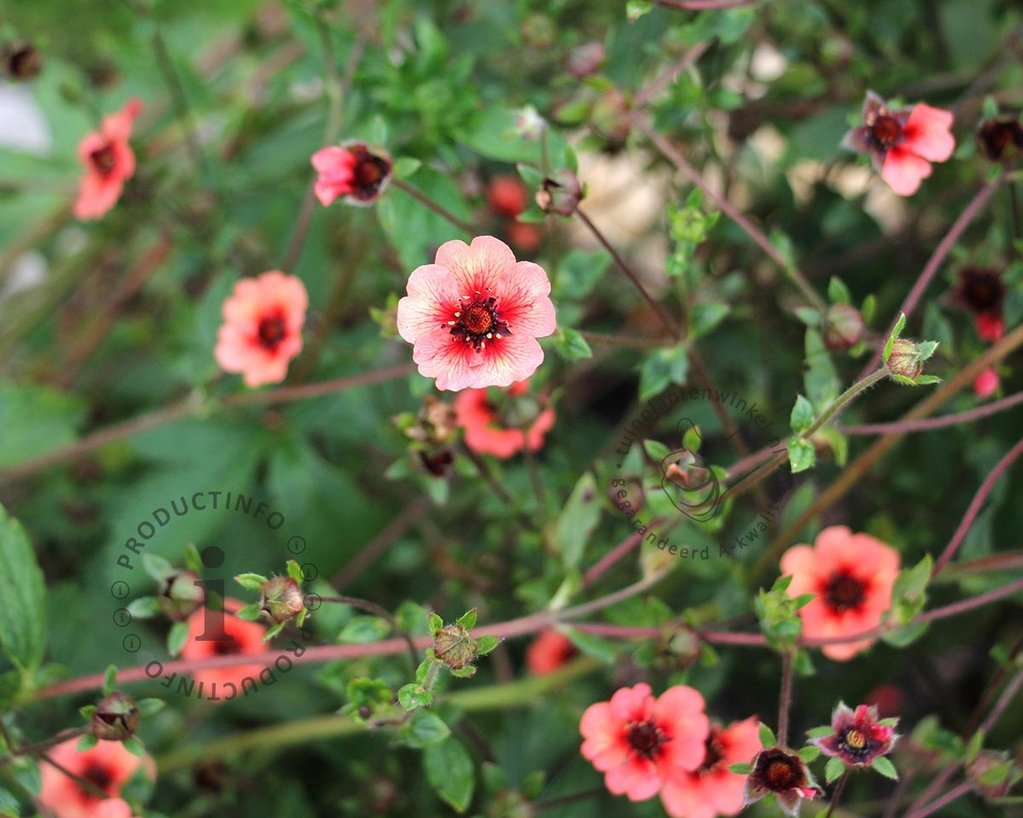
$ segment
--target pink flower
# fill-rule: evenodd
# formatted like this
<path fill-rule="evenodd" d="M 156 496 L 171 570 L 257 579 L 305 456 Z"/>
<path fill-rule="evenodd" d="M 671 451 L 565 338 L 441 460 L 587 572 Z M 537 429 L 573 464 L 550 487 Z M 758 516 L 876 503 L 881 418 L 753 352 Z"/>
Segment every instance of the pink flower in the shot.
<path fill-rule="evenodd" d="M 916 192 L 922 179 L 932 175 L 931 162 L 943 162 L 950 158 L 955 148 L 955 140 L 950 131 L 953 120 L 953 113 L 920 103 L 909 109 L 891 111 L 878 95 L 869 90 L 863 106 L 864 125 L 849 131 L 843 141 L 843 146 L 855 151 L 869 153 L 876 170 L 880 171 L 882 178 L 897 195 L 908 196 Z"/>
<path fill-rule="evenodd" d="M 812 601 L 800 609 L 804 635 L 810 639 L 847 636 L 867 631 L 880 624 L 882 616 L 891 605 L 892 590 L 900 567 L 899 554 L 893 548 L 866 534 L 852 532 L 845 526 L 831 526 L 820 532 L 813 547 L 802 545 L 793 546 L 781 557 L 781 573 L 794 577 L 786 592 L 793 597 L 808 593 L 817 595 Z M 873 645 L 873 638 L 822 646 L 822 652 L 832 660 L 844 661 Z"/>
<path fill-rule="evenodd" d="M 128 142 L 132 129 L 133 121 L 141 109 L 141 102 L 133 97 L 118 113 L 104 117 L 100 130 L 86 135 L 78 145 L 78 155 L 86 169 L 73 210 L 75 217 L 82 220 L 98 219 L 105 215 L 116 203 L 122 194 L 125 181 L 133 176 L 135 169 L 135 156 Z"/>
<path fill-rule="evenodd" d="M 255 278 L 242 279 L 236 283 L 233 293 L 223 304 L 224 323 L 219 330 L 215 354 L 218 363 L 226 372 L 243 373 L 245 382 L 250 387 L 279 382 L 286 376 L 289 362 L 302 350 L 301 329 L 304 323 L 308 300 L 306 290 L 301 280 L 278 271 L 268 271 Z"/>
<path fill-rule="evenodd" d="M 528 447 L 531 452 L 542 448 L 545 433 L 553 427 L 555 416 L 554 409 L 547 405 L 546 399 L 529 394 L 527 382 L 521 381 L 511 385 L 499 401 L 492 401 L 485 389 L 468 389 L 461 392 L 454 401 L 457 423 L 465 429 L 465 443 L 472 451 L 505 459 Z"/>
<path fill-rule="evenodd" d="M 544 354 L 536 338 L 552 334 L 556 328 L 555 309 L 549 298 L 550 284 L 546 272 L 536 264 L 517 260 L 508 245 L 491 236 L 479 236 L 469 246 L 458 240 L 447 241 L 438 249 L 434 264 L 417 267 L 407 282 L 407 295 L 398 302 L 397 326 L 400 336 L 414 345 L 413 358 L 423 376 L 436 378 L 437 389 L 457 391 L 466 388 L 505 387 L 529 377 L 543 361 Z"/>
<path fill-rule="evenodd" d="M 75 738 L 58 744 L 46 753 L 60 766 L 95 785 L 106 797 L 102 797 L 87 790 L 77 781 L 43 759 L 40 764 L 41 786 L 38 801 L 58 818 L 132 818 L 132 809 L 127 802 L 118 797 L 123 787 L 141 768 L 150 779 L 154 779 L 156 771 L 152 758 L 146 754 L 142 759 L 128 751 L 121 743 L 104 741 L 85 751 L 76 750 L 79 739 Z"/>
<path fill-rule="evenodd" d="M 891 723 L 881 723 L 876 706 L 858 705 L 854 711 L 840 702 L 832 715 L 831 734 L 823 737 L 811 739 L 811 743 L 817 745 L 825 755 L 840 758 L 848 766 L 859 767 L 870 766 L 876 758 L 888 754 L 893 748 L 898 737 Z"/>
<path fill-rule="evenodd" d="M 1000 379 L 996 371 L 993 367 L 988 367 L 979 373 L 973 381 L 973 388 L 977 397 L 983 399 L 987 398 L 994 394 L 998 389 L 1000 384 Z"/>
<path fill-rule="evenodd" d="M 365 205 L 371 204 L 381 195 L 391 178 L 393 164 L 390 156 L 386 151 L 357 142 L 350 142 L 340 146 L 333 146 L 321 149 L 312 156 L 311 163 L 319 175 L 314 187 L 314 192 L 323 205 L 327 206 L 341 196 L 353 203 Z"/>
<path fill-rule="evenodd" d="M 778 804 L 786 814 L 794 818 L 798 817 L 800 803 L 803 798 L 812 799 L 822 794 L 809 770 L 798 754 L 786 748 L 774 747 L 762 750 L 753 760 L 753 770 L 746 779 L 744 791 L 744 807 L 770 794 L 774 794 Z"/>
<path fill-rule="evenodd" d="M 709 720 L 703 711 L 704 699 L 696 689 L 682 685 L 671 687 L 655 700 L 648 684 L 641 683 L 629 688 L 620 688 L 609 701 L 590 705 L 582 715 L 580 731 L 584 739 L 580 752 L 603 774 L 608 791 L 616 795 L 625 794 L 632 802 L 651 798 L 660 790 L 663 782 L 683 771 L 696 770 L 704 759 L 704 744 L 709 732 Z"/>
<path fill-rule="evenodd" d="M 1004 318 L 999 314 L 982 313 L 975 316 L 975 324 L 979 337 L 990 342 L 996 342 L 1002 338 L 1004 334 Z"/>
<path fill-rule="evenodd" d="M 762 747 L 758 732 L 758 721 L 754 716 L 734 723 L 723 729 L 719 724 L 712 724 L 705 745 L 705 757 L 699 768 L 694 771 L 677 773 L 664 784 L 660 796 L 665 809 L 671 818 L 712 818 L 717 815 L 733 816 L 743 809 L 746 777 L 729 771 L 728 767 L 733 764 L 750 763 Z"/>
<path fill-rule="evenodd" d="M 265 625 L 242 619 L 234 615 L 244 604 L 238 600 L 228 597 L 224 601 L 224 611 L 215 611 L 202 608 L 194 612 L 188 619 L 188 635 L 181 651 L 181 658 L 190 661 L 236 654 L 260 656 L 268 653 L 263 637 L 266 631 Z M 244 679 L 251 676 L 257 683 L 259 673 L 266 666 L 265 662 L 219 668 L 210 668 L 193 671 L 192 675 L 198 689 L 198 695 L 211 701 L 230 700 L 245 693 Z"/>
<path fill-rule="evenodd" d="M 564 635 L 553 629 L 548 629 L 543 631 L 531 642 L 526 651 L 526 663 L 531 673 L 535 675 L 543 675 L 552 672 L 565 664 L 577 651 L 573 643 Z"/>

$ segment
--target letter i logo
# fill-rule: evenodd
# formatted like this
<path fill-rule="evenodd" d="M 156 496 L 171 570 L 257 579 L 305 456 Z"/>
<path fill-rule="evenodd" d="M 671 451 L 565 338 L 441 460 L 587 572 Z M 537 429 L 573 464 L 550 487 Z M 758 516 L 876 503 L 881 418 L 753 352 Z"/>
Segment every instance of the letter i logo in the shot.
<path fill-rule="evenodd" d="M 212 610 L 208 605 L 204 606 L 203 633 L 196 636 L 195 641 L 227 642 L 233 641 L 232 637 L 226 633 L 224 625 L 224 610 Z M 224 553 L 220 547 L 210 546 L 203 549 L 201 553 L 201 559 L 205 567 L 215 569 L 220 568 L 224 561 Z M 195 585 L 203 589 L 208 598 L 209 591 L 215 593 L 223 601 L 225 597 L 224 583 L 223 578 L 194 581 Z"/>

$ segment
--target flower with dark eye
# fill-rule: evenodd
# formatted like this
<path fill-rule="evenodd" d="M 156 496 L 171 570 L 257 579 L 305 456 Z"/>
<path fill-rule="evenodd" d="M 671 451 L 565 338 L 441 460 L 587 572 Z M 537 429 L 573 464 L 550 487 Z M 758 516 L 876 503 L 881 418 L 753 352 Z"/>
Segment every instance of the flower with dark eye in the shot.
<path fill-rule="evenodd" d="M 811 743 L 816 744 L 825 755 L 840 758 L 847 766 L 856 767 L 870 766 L 875 759 L 890 752 L 899 736 L 894 731 L 894 720 L 880 720 L 875 706 L 859 705 L 853 710 L 840 702 L 833 713 L 830 734 L 812 739 Z"/>

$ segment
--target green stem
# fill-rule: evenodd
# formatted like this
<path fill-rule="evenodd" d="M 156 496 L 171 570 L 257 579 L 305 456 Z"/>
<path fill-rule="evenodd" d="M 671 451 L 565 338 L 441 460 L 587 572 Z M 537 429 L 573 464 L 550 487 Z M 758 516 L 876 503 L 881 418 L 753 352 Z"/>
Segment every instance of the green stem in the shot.
<path fill-rule="evenodd" d="M 792 696 L 793 676 L 793 648 L 788 648 L 782 654 L 782 675 L 779 699 L 778 730 L 777 737 L 778 745 L 783 747 L 787 746 L 789 714 Z"/>
<path fill-rule="evenodd" d="M 428 195 L 396 176 L 391 179 L 391 184 L 409 195 L 454 226 L 471 236 L 475 236 L 479 233 L 473 225 L 463 220 Z"/>
<path fill-rule="evenodd" d="M 839 801 L 848 779 L 848 770 L 846 770 L 839 779 L 825 814 L 824 814 L 823 818 L 831 818 L 833 812 Z"/>

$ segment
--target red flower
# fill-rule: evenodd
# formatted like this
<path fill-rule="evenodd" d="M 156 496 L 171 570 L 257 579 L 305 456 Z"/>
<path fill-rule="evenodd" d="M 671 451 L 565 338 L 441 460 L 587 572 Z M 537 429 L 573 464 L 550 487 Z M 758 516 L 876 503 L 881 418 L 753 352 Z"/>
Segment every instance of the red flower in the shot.
<path fill-rule="evenodd" d="M 870 630 L 880 624 L 882 615 L 891 605 L 892 589 L 900 567 L 899 554 L 893 548 L 867 534 L 854 534 L 845 526 L 832 526 L 820 531 L 814 546 L 798 545 L 789 549 L 781 559 L 781 573 L 794 577 L 786 592 L 793 597 L 808 593 L 817 595 L 812 601 L 800 609 L 804 635 L 812 639 L 852 635 Z M 836 661 L 844 661 L 873 645 L 873 638 L 823 646 L 823 654 Z"/>
<path fill-rule="evenodd" d="M 132 818 L 132 809 L 127 802 L 118 797 L 123 787 L 141 768 L 150 779 L 155 778 L 155 764 L 150 756 L 138 757 L 130 752 L 119 742 L 101 742 L 91 749 L 80 751 L 76 749 L 78 742 L 77 738 L 60 743 L 46 753 L 56 764 L 90 782 L 104 794 L 104 798 L 86 789 L 83 785 L 44 759 L 40 765 L 41 784 L 39 802 L 59 818 Z"/>
<path fill-rule="evenodd" d="M 379 198 L 390 180 L 393 168 L 392 159 L 386 151 L 357 142 L 350 142 L 340 146 L 333 146 L 321 149 L 312 156 L 311 163 L 319 175 L 314 187 L 315 194 L 325 207 L 341 196 L 353 204 L 367 205 Z"/>
<path fill-rule="evenodd" d="M 931 162 L 943 162 L 950 158 L 955 148 L 955 140 L 950 131 L 954 116 L 950 112 L 920 103 L 909 109 L 891 111 L 878 95 L 869 90 L 863 108 L 864 125 L 849 131 L 843 141 L 843 146 L 855 151 L 870 154 L 876 170 L 897 195 L 908 196 L 916 192 L 922 179 L 931 175 Z"/>
<path fill-rule="evenodd" d="M 811 739 L 811 743 L 817 745 L 825 755 L 839 757 L 848 766 L 860 767 L 871 765 L 876 758 L 888 754 L 893 748 L 898 737 L 892 725 L 880 723 L 877 708 L 861 704 L 853 711 L 840 701 L 832 716 L 832 735 Z"/>
<path fill-rule="evenodd" d="M 671 687 L 655 700 L 648 684 L 640 683 L 631 688 L 620 688 L 609 701 L 590 705 L 583 714 L 579 729 L 584 739 L 581 751 L 597 770 L 605 773 L 605 782 L 609 791 L 616 795 L 625 794 L 632 802 L 652 798 L 661 788 L 662 784 L 682 771 L 696 770 L 702 762 L 705 752 L 704 744 L 709 732 L 709 720 L 703 712 L 704 700 L 699 692 L 688 686 Z"/>
<path fill-rule="evenodd" d="M 975 323 L 978 334 L 981 338 L 990 342 L 996 342 L 1001 339 L 1004 334 L 1004 320 L 1001 315 L 991 314 L 978 314 L 975 318 Z"/>
<path fill-rule="evenodd" d="M 194 612 L 188 619 L 188 635 L 181 652 L 181 658 L 190 661 L 228 655 L 261 655 L 268 652 L 263 639 L 266 629 L 262 624 L 241 619 L 233 614 L 244 605 L 236 599 L 225 598 L 223 612 L 203 608 Z M 265 664 L 255 663 L 221 668 L 210 668 L 192 671 L 200 696 L 215 701 L 230 699 L 245 692 L 241 682 L 247 677 L 257 678 Z"/>
<path fill-rule="evenodd" d="M 996 370 L 992 367 L 988 367 L 980 372 L 973 381 L 973 389 L 977 398 L 984 399 L 991 396 L 998 390 L 1000 383 L 1000 379 Z"/>
<path fill-rule="evenodd" d="M 526 651 L 526 663 L 531 673 L 539 676 L 552 672 L 565 664 L 577 651 L 574 645 L 567 637 L 552 628 L 543 631 L 531 642 Z"/>
<path fill-rule="evenodd" d="M 517 176 L 506 174 L 497 176 L 490 181 L 487 190 L 488 202 L 492 210 L 499 214 L 511 217 L 517 216 L 526 208 L 528 201 L 528 195 L 525 186 Z"/>
<path fill-rule="evenodd" d="M 723 729 L 717 724 L 712 724 L 705 745 L 705 757 L 699 768 L 691 772 L 680 772 L 665 782 L 660 794 L 665 810 L 671 818 L 712 818 L 716 815 L 735 815 L 743 809 L 746 777 L 729 771 L 728 767 L 733 764 L 749 763 L 762 748 L 758 733 L 758 722 L 754 716 L 734 723 Z"/>
<path fill-rule="evenodd" d="M 492 401 L 486 389 L 470 389 L 462 391 L 453 402 L 457 423 L 465 429 L 465 443 L 472 451 L 505 459 L 528 447 L 531 452 L 542 448 L 545 433 L 552 428 L 555 418 L 554 409 L 547 405 L 546 399 L 529 394 L 526 381 L 520 381 L 513 384 L 507 389 L 499 402 Z"/>
<path fill-rule="evenodd" d="M 397 329 L 402 338 L 414 345 L 413 358 L 423 376 L 436 378 L 437 389 L 458 391 L 467 388 L 504 387 L 530 377 L 545 357 L 536 338 L 552 334 L 556 327 L 554 307 L 549 298 L 551 284 L 545 271 L 536 264 L 517 260 L 508 245 L 491 236 L 479 236 L 469 246 L 457 239 L 443 243 L 437 251 L 435 263 L 417 267 L 407 282 L 407 295 L 398 302 Z"/>
<path fill-rule="evenodd" d="M 774 794 L 779 805 L 786 813 L 794 818 L 798 815 L 801 799 L 805 798 L 812 799 L 822 794 L 806 765 L 797 753 L 780 747 L 773 747 L 759 752 L 753 761 L 753 769 L 746 780 L 744 792 L 744 807 L 770 794 Z"/>
<path fill-rule="evenodd" d="M 101 218 L 114 206 L 122 194 L 125 181 L 133 176 L 135 169 L 135 156 L 128 142 L 132 129 L 133 121 L 141 109 L 141 102 L 133 97 L 118 113 L 104 117 L 100 131 L 90 133 L 83 138 L 78 147 L 78 155 L 86 169 L 73 210 L 75 217 L 82 220 Z"/>
<path fill-rule="evenodd" d="M 288 362 L 302 350 L 301 329 L 304 323 L 308 300 L 306 290 L 301 280 L 278 271 L 268 271 L 255 278 L 246 278 L 237 282 L 232 294 L 223 304 L 224 324 L 220 327 L 215 352 L 216 361 L 226 372 L 243 373 L 246 385 L 252 387 L 282 381 L 287 374 Z"/>

